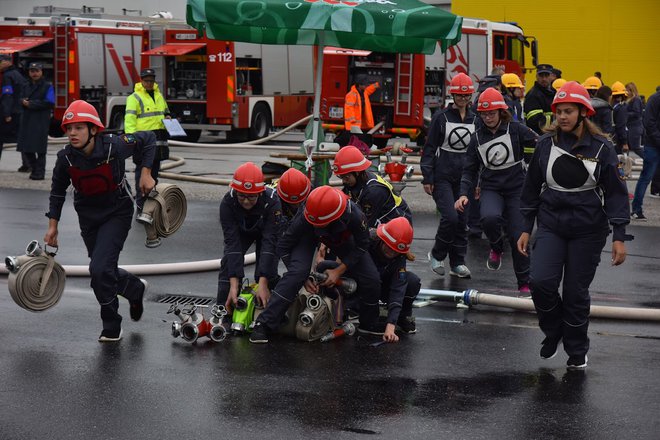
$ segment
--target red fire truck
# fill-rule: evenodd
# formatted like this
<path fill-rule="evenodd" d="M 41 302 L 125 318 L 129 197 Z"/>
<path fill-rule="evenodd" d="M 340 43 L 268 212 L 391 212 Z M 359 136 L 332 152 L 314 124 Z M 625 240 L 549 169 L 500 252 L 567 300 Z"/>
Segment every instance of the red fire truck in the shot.
<path fill-rule="evenodd" d="M 445 90 L 452 76 L 460 72 L 470 75 L 475 82 L 489 74 L 493 68 L 499 67 L 510 73 L 517 73 L 524 82 L 524 47 L 530 46 L 534 65 L 536 64 L 536 41 L 534 37 L 524 36 L 521 28 L 512 24 L 465 18 L 463 22 L 462 37 L 458 44 L 451 47 L 443 54 L 439 47 L 433 55 L 394 54 L 363 51 L 337 50 L 332 53 L 327 51 L 324 59 L 321 116 L 325 129 L 340 130 L 344 127 L 343 107 L 345 96 L 357 74 L 364 74 L 381 84 L 380 89 L 370 97 L 375 123 L 383 119 L 385 123 L 378 136 L 383 137 L 400 136 L 415 139 L 423 133 L 424 120 L 430 118 L 433 111 L 444 106 L 451 98 Z M 423 136 L 417 142 L 423 142 Z"/>
<path fill-rule="evenodd" d="M 126 98 L 132 93 L 142 67 L 150 67 L 156 70 L 158 83 L 172 113 L 180 119 L 191 140 L 196 140 L 203 129 L 228 132 L 237 137 L 259 138 L 266 136 L 272 127 L 284 127 L 312 113 L 313 100 L 313 48 L 306 46 L 272 46 L 213 40 L 198 36 L 195 30 L 180 21 L 155 18 L 107 15 L 102 8 L 85 7 L 81 10 L 48 6 L 35 8 L 30 17 L 6 18 L 0 20 L 0 53 L 14 53 L 17 65 L 26 68 L 30 61 L 43 62 L 45 77 L 53 82 L 56 92 L 55 121 L 60 120 L 66 107 L 75 99 L 84 99 L 95 105 L 109 129 L 122 129 Z"/>
<path fill-rule="evenodd" d="M 110 18 L 97 9 L 84 7 L 82 11 L 49 7 L 37 7 L 31 17 L 5 18 L 0 22 L 0 52 L 13 54 L 16 65 L 25 69 L 30 62 L 37 61 L 44 64 L 44 76 L 54 84 L 56 99 L 53 121 L 61 120 L 63 113 L 70 103 L 77 99 L 83 99 L 94 105 L 106 122 L 113 116 L 107 111 L 114 96 L 122 96 L 124 102 L 127 95 L 132 93 L 135 81 L 139 81 L 140 58 L 144 20 L 137 17 L 117 16 Z"/>
<path fill-rule="evenodd" d="M 195 138 L 202 129 L 227 132 L 229 137 L 254 139 L 266 136 L 272 127 L 285 127 L 312 113 L 314 84 L 313 79 L 313 48 L 308 46 L 265 45 L 215 40 L 200 36 L 188 25 L 171 23 L 150 23 L 145 26 L 143 58 L 143 64 L 155 69 L 170 109 L 181 121 L 185 130 Z"/>

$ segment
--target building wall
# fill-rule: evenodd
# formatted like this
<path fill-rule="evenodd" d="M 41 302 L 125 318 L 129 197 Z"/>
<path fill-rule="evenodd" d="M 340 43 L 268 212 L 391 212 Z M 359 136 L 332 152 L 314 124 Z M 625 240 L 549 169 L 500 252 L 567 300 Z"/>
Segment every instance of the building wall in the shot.
<path fill-rule="evenodd" d="M 564 79 L 582 82 L 596 71 L 600 71 L 605 84 L 610 86 L 615 81 L 626 83 L 632 81 L 636 83 L 641 95 L 650 96 L 660 84 L 660 32 L 657 27 L 660 14 L 660 0 L 633 0 L 624 3 L 612 0 L 588 1 L 572 0 L 556 0 L 552 2 L 541 2 L 514 0 L 495 2 L 491 0 L 452 0 L 452 12 L 459 15 L 498 21 L 512 21 L 521 26 L 526 34 L 535 36 L 539 42 L 539 63 L 548 63 L 562 70 Z M 533 73 L 527 75 L 528 84 L 533 84 L 534 78 Z"/>

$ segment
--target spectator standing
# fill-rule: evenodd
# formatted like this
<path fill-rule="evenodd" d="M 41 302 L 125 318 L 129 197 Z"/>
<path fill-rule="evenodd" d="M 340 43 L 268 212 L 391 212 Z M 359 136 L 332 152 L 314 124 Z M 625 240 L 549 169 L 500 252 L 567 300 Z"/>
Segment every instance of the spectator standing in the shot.
<path fill-rule="evenodd" d="M 646 139 L 643 166 L 639 179 L 635 188 L 634 197 L 632 203 L 632 219 L 644 221 L 647 220 L 643 213 L 643 200 L 647 187 L 653 178 L 660 162 L 660 92 L 656 92 L 648 100 L 643 116 L 643 124 L 646 135 Z"/>
<path fill-rule="evenodd" d="M 168 106 L 155 81 L 156 75 L 155 70 L 147 68 L 140 72 L 141 81 L 135 85 L 133 94 L 127 98 L 124 123 L 125 127 L 125 133 L 130 134 L 142 131 L 152 131 L 156 137 L 156 152 L 153 164 L 143 164 L 150 167 L 152 177 L 157 183 L 160 166 L 160 161 L 169 159 L 168 133 L 162 120 L 171 118 Z M 139 212 L 141 212 L 144 199 L 143 195 L 137 190 L 136 203 Z M 136 167 L 135 173 L 136 189 L 142 172 L 140 167 Z M 136 165 L 141 162 L 141 158 L 134 156 L 133 160 Z"/>
<path fill-rule="evenodd" d="M 2 80 L 0 100 L 0 158 L 1 156 L 4 143 L 16 142 L 16 138 L 22 112 L 21 97 L 22 88 L 26 85 L 27 81 L 19 71 L 13 64 L 13 59 L 11 54 L 0 54 L 0 71 L 2 74 Z M 29 171 L 29 165 L 25 156 L 22 154 L 22 166 L 17 170 L 20 172 L 25 172 Z"/>
<path fill-rule="evenodd" d="M 380 86 L 378 82 L 369 85 L 368 77 L 363 74 L 359 74 L 350 90 L 345 96 L 344 111 L 345 125 L 345 129 L 350 132 L 352 127 L 363 129 L 370 129 L 374 127 L 374 120 L 370 101 L 370 97 Z"/>
<path fill-rule="evenodd" d="M 23 112 L 21 124 L 18 130 L 17 150 L 26 155 L 31 171 L 30 180 L 44 180 L 45 176 L 46 159 L 51 113 L 55 103 L 55 95 L 53 85 L 43 77 L 43 65 L 37 62 L 29 63 L 29 71 L 30 81 L 23 89 L 21 104 L 23 108 Z"/>
<path fill-rule="evenodd" d="M 628 127 L 627 129 L 628 115 L 626 101 L 626 97 L 627 93 L 625 87 L 621 82 L 617 81 L 611 86 L 612 94 L 611 102 L 613 109 L 613 114 L 614 134 L 613 138 L 617 154 L 626 153 L 629 151 L 628 140 Z"/>
<path fill-rule="evenodd" d="M 536 80 L 534 85 L 526 95 L 524 103 L 524 110 L 526 125 L 538 134 L 543 134 L 542 128 L 550 123 L 552 115 L 551 104 L 555 94 L 555 90 L 551 88 L 551 75 L 553 71 L 553 66 L 546 64 L 538 64 L 537 69 Z"/>
<path fill-rule="evenodd" d="M 628 118 L 627 122 L 628 136 L 628 143 L 629 149 L 637 154 L 642 159 L 644 155 L 644 151 L 641 144 L 642 140 L 643 128 L 642 120 L 643 104 L 636 86 L 634 82 L 630 82 L 625 85 L 625 89 L 628 97 L 626 101 L 627 112 Z"/>
<path fill-rule="evenodd" d="M 609 86 L 601 86 L 590 100 L 595 112 L 591 119 L 603 132 L 611 138 L 614 132 L 613 121 L 613 111 L 610 104 L 611 98 L 611 90 Z"/>

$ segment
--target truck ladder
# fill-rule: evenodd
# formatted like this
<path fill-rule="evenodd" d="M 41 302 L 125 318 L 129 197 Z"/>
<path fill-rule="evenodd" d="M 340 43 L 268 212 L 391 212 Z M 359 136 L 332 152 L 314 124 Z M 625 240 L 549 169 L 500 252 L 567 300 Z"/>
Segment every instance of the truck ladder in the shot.
<path fill-rule="evenodd" d="M 54 77 L 56 96 L 55 108 L 65 110 L 68 105 L 68 90 L 69 86 L 68 81 L 68 21 L 66 22 L 56 22 L 54 25 L 55 53 L 54 66 Z"/>
<path fill-rule="evenodd" d="M 159 47 L 165 44 L 165 26 L 161 24 L 148 24 L 149 36 L 149 49 Z M 165 57 L 161 56 L 149 57 L 149 67 L 155 71 L 157 80 L 161 88 L 165 88 Z M 162 89 L 160 93 L 166 94 Z"/>
<path fill-rule="evenodd" d="M 395 115 L 400 116 L 398 115 L 411 116 L 412 84 L 412 78 L 413 54 L 397 54 L 397 77 L 396 98 Z"/>

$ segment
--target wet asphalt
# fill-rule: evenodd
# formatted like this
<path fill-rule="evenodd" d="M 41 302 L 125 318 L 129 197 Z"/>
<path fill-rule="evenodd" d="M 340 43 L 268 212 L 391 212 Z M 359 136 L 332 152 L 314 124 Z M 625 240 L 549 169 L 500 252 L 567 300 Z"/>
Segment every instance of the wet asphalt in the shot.
<path fill-rule="evenodd" d="M 660 324 L 648 322 L 592 320 L 590 328 L 591 347 L 587 371 L 570 372 L 565 369 L 566 355 L 561 352 L 551 360 L 540 360 L 538 352 L 542 338 L 534 314 L 484 306 L 462 309 L 444 301 L 415 309 L 419 333 L 403 336 L 398 344 L 372 346 L 377 339 L 352 337 L 325 343 L 306 343 L 278 336 L 267 345 L 254 346 L 243 336 L 216 343 L 204 339 L 193 345 L 171 337 L 168 306 L 157 301 L 165 295 L 215 296 L 216 272 L 147 276 L 150 286 L 143 319 L 138 323 L 129 320 L 127 303 L 121 299 L 120 311 L 124 316 L 124 339 L 115 345 L 96 342 L 101 329 L 98 308 L 87 278 L 69 277 L 61 303 L 44 313 L 30 313 L 19 308 L 8 295 L 6 274 L 0 279 L 0 388 L 0 439 L 152 439 L 185 438 L 353 439 L 357 438 L 414 439 L 441 438 L 471 439 L 658 438 L 660 406 Z M 609 267 L 609 243 L 591 290 L 594 304 L 627 307 L 660 307 L 658 228 L 631 226 L 636 239 L 628 245 L 628 259 L 623 267 Z M 183 228 L 155 250 L 144 247 L 144 231 L 137 225 L 131 231 L 119 263 L 132 264 L 203 260 L 221 257 L 221 239 L 217 202 L 189 199 L 188 216 Z M 424 288 L 462 291 L 470 287 L 488 293 L 516 296 L 515 283 L 509 255 L 498 273 L 486 270 L 487 241 L 471 239 L 467 263 L 474 276 L 469 280 L 442 279 L 430 271 L 426 257 L 439 221 L 433 212 L 416 215 L 414 251 L 419 258 L 409 268 L 421 276 Z M 46 226 L 47 193 L 41 190 L 2 188 L 0 192 L 0 256 L 21 254 L 30 239 L 42 239 Z M 68 200 L 61 223 L 58 261 L 62 264 L 88 264 L 74 212 Z"/>

